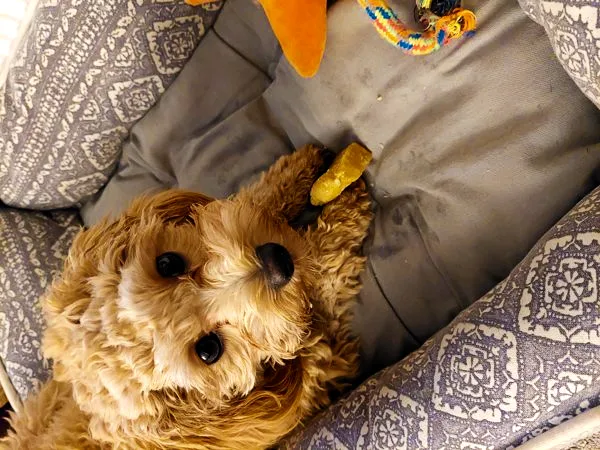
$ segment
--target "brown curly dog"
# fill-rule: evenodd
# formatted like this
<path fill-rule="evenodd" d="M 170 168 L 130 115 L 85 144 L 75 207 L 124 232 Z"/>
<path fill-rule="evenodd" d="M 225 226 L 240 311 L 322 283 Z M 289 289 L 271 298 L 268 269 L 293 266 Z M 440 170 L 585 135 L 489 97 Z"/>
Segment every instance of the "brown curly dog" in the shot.
<path fill-rule="evenodd" d="M 359 254 L 371 220 L 370 201 L 361 180 L 323 209 L 316 223 L 295 230 L 288 223 L 304 210 L 310 189 L 322 169 L 325 153 L 311 146 L 280 159 L 257 183 L 228 200 L 213 200 L 193 192 L 170 191 L 138 200 L 115 221 L 108 220 L 78 234 L 61 274 L 42 303 L 48 327 L 43 342 L 44 355 L 54 361 L 54 378 L 25 403 L 23 412 L 10 418 L 13 429 L 1 444 L 8 448 L 31 449 L 153 448 L 164 449 L 252 449 L 269 447 L 331 401 L 330 396 L 356 373 L 359 349 L 350 329 L 352 304 L 360 288 L 359 276 L 366 260 Z"/>

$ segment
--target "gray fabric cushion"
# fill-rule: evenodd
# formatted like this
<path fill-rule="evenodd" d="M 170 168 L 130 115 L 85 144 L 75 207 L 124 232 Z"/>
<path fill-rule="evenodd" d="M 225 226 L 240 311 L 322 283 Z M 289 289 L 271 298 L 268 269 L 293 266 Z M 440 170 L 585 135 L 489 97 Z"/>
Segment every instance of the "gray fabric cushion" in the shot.
<path fill-rule="evenodd" d="M 20 211 L 4 207 L 0 211 L 0 356 L 9 377 L 18 394 L 24 399 L 31 391 L 36 389 L 49 376 L 49 367 L 42 357 L 40 345 L 44 325 L 39 301 L 41 296 L 49 286 L 53 278 L 62 268 L 62 262 L 67 253 L 73 238 L 80 228 L 80 218 L 75 210 L 56 211 L 47 213 Z"/>
<path fill-rule="evenodd" d="M 597 189 L 549 232 L 507 278 L 486 295 L 458 316 L 449 326 L 404 360 L 373 377 L 315 420 L 300 434 L 287 443 L 286 447 L 298 449 L 501 449 L 512 448 L 600 402 L 600 335 L 598 331 L 600 297 L 600 189 Z"/>
<path fill-rule="evenodd" d="M 39 4 L 28 38 L 24 42 L 8 76 L 0 107 L 0 200 L 9 205 L 38 209 L 70 207 L 94 193 L 103 186 L 114 169 L 124 141 L 132 125 L 150 109 L 175 78 L 218 13 L 221 3 L 217 2 L 196 8 L 184 4 L 184 0 L 163 1 L 63 0 L 42 0 Z"/>
<path fill-rule="evenodd" d="M 82 209 L 84 220 L 91 223 L 106 213 L 116 213 L 143 190 L 178 186 L 195 189 L 216 197 L 229 195 L 284 153 L 306 143 L 320 142 L 337 150 L 356 138 L 364 142 L 376 157 L 368 173 L 378 208 L 371 240 L 366 247 L 370 259 L 355 328 L 362 338 L 366 373 L 388 365 L 414 349 L 466 307 L 505 277 L 544 232 L 597 184 L 592 175 L 600 163 L 600 112 L 585 98 L 558 63 L 543 29 L 527 18 L 516 1 L 464 2 L 476 11 L 480 26 L 477 34 L 435 54 L 421 58 L 406 56 L 381 39 L 357 2 L 338 2 L 329 10 L 327 50 L 319 73 L 312 79 L 300 79 L 284 60 L 280 61 L 272 35 L 260 9 L 248 0 L 228 0 L 215 26 L 159 104 L 135 126 L 118 171 L 101 194 Z M 401 17 L 412 16 L 412 3 L 396 1 L 391 3 Z M 210 59 L 213 71 L 199 70 L 205 59 Z"/>

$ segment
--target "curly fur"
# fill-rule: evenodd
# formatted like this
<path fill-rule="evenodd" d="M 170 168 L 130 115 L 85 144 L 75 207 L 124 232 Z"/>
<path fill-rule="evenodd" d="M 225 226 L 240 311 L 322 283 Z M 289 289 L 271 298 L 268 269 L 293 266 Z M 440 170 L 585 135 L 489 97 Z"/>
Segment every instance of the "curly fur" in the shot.
<path fill-rule="evenodd" d="M 372 216 L 363 182 L 356 183 L 338 199 L 325 207 L 317 223 L 297 232 L 287 224 L 304 209 L 309 191 L 323 163 L 322 152 L 312 146 L 280 159 L 258 182 L 231 199 L 214 201 L 194 192 L 170 191 L 137 200 L 119 219 L 102 223 L 78 234 L 67 258 L 62 276 L 56 281 L 42 303 L 48 326 L 43 340 L 44 355 L 54 361 L 54 377 L 37 395 L 26 401 L 22 413 L 11 417 L 12 430 L 2 446 L 21 449 L 68 448 L 248 449 L 269 447 L 330 402 L 331 393 L 340 389 L 357 372 L 357 342 L 350 330 L 352 301 L 360 290 L 359 275 L 365 263 L 359 252 Z M 283 244 L 294 258 L 295 271 L 290 283 L 275 291 L 265 282 L 254 248 L 267 242 Z M 206 366 L 194 353 L 196 339 L 215 330 L 223 337 L 225 351 L 217 363 Z M 162 279 L 156 272 L 155 257 L 169 250 L 184 255 L 189 264 L 186 274 L 175 279 Z"/>

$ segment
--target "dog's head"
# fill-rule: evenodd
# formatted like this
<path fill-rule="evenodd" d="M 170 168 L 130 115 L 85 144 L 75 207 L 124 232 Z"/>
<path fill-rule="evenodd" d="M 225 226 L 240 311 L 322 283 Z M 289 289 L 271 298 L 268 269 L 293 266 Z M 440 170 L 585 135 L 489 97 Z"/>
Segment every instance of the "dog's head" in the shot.
<path fill-rule="evenodd" d="M 307 337 L 311 318 L 310 290 L 315 278 L 310 247 L 299 234 L 282 221 L 240 199 L 213 201 L 199 194 L 177 191 L 169 191 L 136 201 L 118 220 L 105 222 L 80 233 L 73 244 L 62 276 L 52 288 L 44 303 L 48 325 L 44 345 L 46 356 L 54 360 L 55 379 L 72 383 L 75 397 L 83 410 L 98 420 L 92 423 L 98 436 L 114 433 L 113 427 L 129 428 L 132 435 L 143 433 L 181 434 L 186 422 L 198 428 L 198 418 L 228 413 L 224 421 L 235 422 L 231 408 L 235 408 L 241 421 L 271 413 L 273 408 L 300 388 L 299 368 L 288 362 L 297 355 Z M 151 425 L 165 421 L 154 432 Z M 175 422 L 179 430 L 167 429 Z"/>

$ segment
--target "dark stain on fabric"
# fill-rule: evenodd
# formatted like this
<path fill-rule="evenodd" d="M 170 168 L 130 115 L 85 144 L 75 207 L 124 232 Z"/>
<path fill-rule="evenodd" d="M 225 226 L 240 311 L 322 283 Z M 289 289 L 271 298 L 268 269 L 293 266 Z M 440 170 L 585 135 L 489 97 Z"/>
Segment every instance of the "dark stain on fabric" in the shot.
<path fill-rule="evenodd" d="M 446 214 L 447 210 L 447 206 L 442 200 L 438 199 L 436 201 L 436 212 L 442 216 Z"/>
<path fill-rule="evenodd" d="M 382 219 L 380 230 L 384 233 L 385 239 L 379 239 L 379 245 L 374 245 L 371 249 L 371 254 L 380 258 L 385 259 L 389 258 L 400 252 L 410 244 L 413 239 L 418 236 L 423 241 L 439 241 L 437 234 L 431 229 L 422 213 L 420 204 L 423 200 L 423 193 L 418 190 L 413 193 L 402 195 L 386 203 L 385 208 L 387 212 Z M 437 202 L 436 207 L 439 213 L 443 213 L 444 206 L 441 202 Z"/>
<path fill-rule="evenodd" d="M 396 207 L 392 212 L 392 221 L 395 225 L 400 226 L 402 226 L 404 222 L 404 216 L 402 213 L 401 208 Z"/>
<path fill-rule="evenodd" d="M 371 253 L 382 259 L 386 259 L 392 256 L 400 251 L 402 247 L 388 244 L 383 244 L 385 245 L 376 246 L 372 248 Z"/>
<path fill-rule="evenodd" d="M 373 77 L 371 70 L 368 68 L 364 68 L 359 74 L 359 79 L 361 83 L 362 84 L 366 86 L 370 86 L 372 81 Z"/>
<path fill-rule="evenodd" d="M 352 106 L 353 102 L 352 97 L 353 94 L 349 94 L 346 92 L 340 92 L 339 95 L 339 102 L 342 107 L 346 109 L 348 109 Z"/>
<path fill-rule="evenodd" d="M 403 225 L 417 231 L 423 236 L 438 238 L 430 228 L 421 210 L 422 203 L 427 200 L 423 197 L 427 195 L 417 190 L 413 193 L 404 195 L 397 198 L 392 215 L 392 222 L 399 226 Z M 400 217 L 403 217 L 402 221 L 399 222 Z M 427 197 L 429 201 L 432 198 Z"/>

